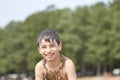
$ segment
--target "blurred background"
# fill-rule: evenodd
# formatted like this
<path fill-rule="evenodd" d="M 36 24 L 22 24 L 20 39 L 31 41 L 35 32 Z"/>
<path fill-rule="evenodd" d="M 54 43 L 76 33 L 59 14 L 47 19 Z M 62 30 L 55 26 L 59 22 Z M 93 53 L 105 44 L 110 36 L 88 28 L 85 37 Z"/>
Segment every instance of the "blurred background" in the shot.
<path fill-rule="evenodd" d="M 52 29 L 56 30 L 59 34 L 63 43 L 63 47 L 61 53 L 62 54 L 72 59 L 75 64 L 76 69 L 76 73 L 78 77 L 93 76 L 100 76 L 104 75 L 115 76 L 120 76 L 120 0 L 91 0 L 87 1 L 83 0 L 70 1 L 66 0 L 67 1 L 60 0 L 52 1 L 54 0 L 46 1 L 41 0 L 37 1 L 29 0 L 23 1 L 5 0 L 0 2 L 0 56 L 0 80 L 34 80 L 34 68 L 36 63 L 42 59 L 37 49 L 36 40 L 37 42 L 37 37 L 42 30 L 47 29 Z M 25 78 L 27 77 L 28 79 Z"/>

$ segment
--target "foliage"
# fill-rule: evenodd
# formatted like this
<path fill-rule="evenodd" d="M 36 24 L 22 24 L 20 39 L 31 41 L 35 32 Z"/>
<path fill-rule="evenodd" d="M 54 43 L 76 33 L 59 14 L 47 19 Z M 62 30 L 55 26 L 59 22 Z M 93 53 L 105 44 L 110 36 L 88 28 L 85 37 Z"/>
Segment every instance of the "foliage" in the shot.
<path fill-rule="evenodd" d="M 119 6 L 120 1 L 118 0 L 113 0 L 113 2 L 108 5 L 101 3 L 101 2 L 91 6 L 78 7 L 77 6 L 75 10 L 70 10 L 69 8 L 61 9 L 56 9 L 54 5 L 49 6 L 46 10 L 38 12 L 27 17 L 25 21 L 21 22 L 17 22 L 11 21 L 4 29 L 0 29 L 0 74 L 11 73 L 9 72 L 15 73 L 13 72 L 20 73 L 25 73 L 30 74 L 27 72 L 34 71 L 34 67 L 36 63 L 42 59 L 38 52 L 36 44 L 37 37 L 42 30 L 47 29 L 55 29 L 59 34 L 61 38 L 63 47 L 62 48 L 61 54 L 63 54 L 67 56 L 73 60 L 75 64 L 76 68 L 76 71 L 81 71 L 82 75 L 86 74 L 88 73 L 84 73 L 90 70 L 97 71 L 96 73 L 98 74 L 102 71 L 101 69 L 107 70 L 111 71 L 112 69 L 120 66 L 119 61 L 120 63 L 120 48 L 119 50 L 120 44 L 120 25 L 119 21 L 120 17 L 120 10 L 119 12 L 120 4 Z"/>

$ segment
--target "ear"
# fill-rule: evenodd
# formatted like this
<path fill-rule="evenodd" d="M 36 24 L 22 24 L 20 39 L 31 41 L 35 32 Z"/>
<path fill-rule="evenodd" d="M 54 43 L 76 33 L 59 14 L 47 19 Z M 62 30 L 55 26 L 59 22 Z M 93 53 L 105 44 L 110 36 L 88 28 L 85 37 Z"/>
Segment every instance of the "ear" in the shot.
<path fill-rule="evenodd" d="M 37 47 L 40 54 L 41 54 L 40 49 L 40 47 Z"/>
<path fill-rule="evenodd" d="M 62 42 L 60 42 L 59 47 L 59 51 L 61 51 L 62 47 Z"/>

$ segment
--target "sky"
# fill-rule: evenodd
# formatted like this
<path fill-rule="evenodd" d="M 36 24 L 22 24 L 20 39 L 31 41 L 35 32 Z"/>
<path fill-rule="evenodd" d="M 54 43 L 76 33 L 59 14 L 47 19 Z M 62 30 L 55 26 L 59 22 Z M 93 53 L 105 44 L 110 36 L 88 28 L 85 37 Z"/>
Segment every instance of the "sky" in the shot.
<path fill-rule="evenodd" d="M 111 0 L 0 0 L 0 27 L 2 27 L 2 28 L 6 26 L 10 21 L 23 21 L 30 15 L 35 13 L 39 11 L 45 10 L 49 5 L 53 5 L 57 8 L 63 9 L 64 8 L 69 8 L 74 9 L 78 6 L 83 6 L 88 5 L 86 6 L 92 5 L 98 2 L 102 2 L 107 3 L 110 1 L 113 1 Z"/>

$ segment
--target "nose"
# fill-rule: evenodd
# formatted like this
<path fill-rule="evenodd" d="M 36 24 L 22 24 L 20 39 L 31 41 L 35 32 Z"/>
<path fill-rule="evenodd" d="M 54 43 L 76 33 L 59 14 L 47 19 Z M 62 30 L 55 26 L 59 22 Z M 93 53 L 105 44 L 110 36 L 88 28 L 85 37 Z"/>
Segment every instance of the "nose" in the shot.
<path fill-rule="evenodd" d="M 51 50 L 52 49 L 48 48 L 47 47 L 46 52 L 45 54 L 49 54 Z"/>

